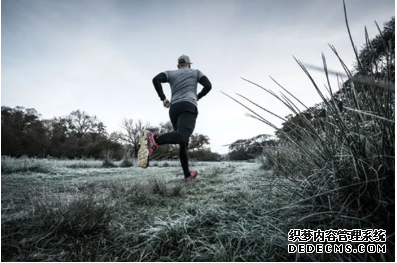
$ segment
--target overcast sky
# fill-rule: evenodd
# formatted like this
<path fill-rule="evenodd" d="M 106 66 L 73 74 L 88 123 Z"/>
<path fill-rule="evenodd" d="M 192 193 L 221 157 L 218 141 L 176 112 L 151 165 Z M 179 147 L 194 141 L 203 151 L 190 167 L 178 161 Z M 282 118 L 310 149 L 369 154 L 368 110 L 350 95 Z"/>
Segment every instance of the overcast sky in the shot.
<path fill-rule="evenodd" d="M 109 134 L 120 129 L 123 118 L 147 121 L 154 125 L 168 121 L 168 110 L 163 107 L 152 84 L 152 78 L 163 70 L 176 69 L 177 59 L 182 54 L 189 55 L 193 63 L 192 67 L 200 69 L 212 82 L 213 88 L 209 94 L 198 102 L 199 112 L 195 131 L 209 136 L 212 150 L 224 154 L 229 148 L 221 146 L 243 138 L 249 138 L 263 133 L 274 134 L 274 130 L 259 121 L 245 116 L 248 111 L 222 94 L 220 90 L 232 96 L 238 93 L 246 96 L 283 117 L 290 113 L 282 104 L 257 87 L 242 80 L 246 78 L 276 92 L 281 89 L 268 77 L 272 77 L 309 106 L 321 101 L 312 84 L 294 60 L 293 56 L 306 63 L 322 66 L 321 53 L 325 54 L 330 68 L 339 71 L 343 71 L 328 44 L 334 45 L 347 65 L 353 65 L 354 58 L 344 19 L 343 2 L 326 0 L 218 0 L 204 1 L 160 0 L 1 0 L 1 106 L 35 108 L 43 119 L 64 116 L 78 109 L 98 117 L 105 125 Z M 383 29 L 383 23 L 390 20 L 395 14 L 395 0 L 346 0 L 349 23 L 356 46 L 360 48 L 365 42 L 364 26 L 368 29 L 371 38 L 377 34 L 375 20 Z M 324 86 L 326 80 L 323 73 L 311 72 L 319 86 Z M 280 127 L 282 122 L 271 117 L 265 111 L 260 113 Z M 169 84 L 162 84 L 166 95 L 170 99 Z M 333 88 L 337 88 L 336 80 L 332 80 Z"/>

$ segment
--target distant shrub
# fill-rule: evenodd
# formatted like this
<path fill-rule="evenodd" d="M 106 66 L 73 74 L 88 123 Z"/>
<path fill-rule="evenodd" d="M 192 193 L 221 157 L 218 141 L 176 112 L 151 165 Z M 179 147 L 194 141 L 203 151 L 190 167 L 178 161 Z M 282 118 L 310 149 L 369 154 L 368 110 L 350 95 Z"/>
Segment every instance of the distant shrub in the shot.
<path fill-rule="evenodd" d="M 123 168 L 132 167 L 134 165 L 134 161 L 132 155 L 133 155 L 131 150 L 126 150 L 128 151 L 125 151 L 122 162 L 120 163 L 120 167 L 125 167 Z"/>
<path fill-rule="evenodd" d="M 104 161 L 103 159 L 102 166 L 104 168 L 112 168 L 117 167 L 117 166 L 113 161 L 109 159 L 105 159 Z"/>
<path fill-rule="evenodd" d="M 191 151 L 190 150 L 188 154 L 190 158 L 196 161 L 210 161 L 208 162 L 215 161 L 219 161 L 221 160 L 221 156 L 219 154 L 206 149 L 201 149 L 199 150 Z"/>
<path fill-rule="evenodd" d="M 113 162 L 112 157 L 112 152 L 110 151 L 105 151 L 103 155 L 104 157 L 103 161 L 102 162 L 102 167 L 105 168 L 113 168 L 118 166 Z"/>
<path fill-rule="evenodd" d="M 127 168 L 127 167 L 131 167 L 135 164 L 134 163 L 132 159 L 127 160 L 129 159 L 123 159 L 121 163 L 120 162 L 120 167 Z"/>

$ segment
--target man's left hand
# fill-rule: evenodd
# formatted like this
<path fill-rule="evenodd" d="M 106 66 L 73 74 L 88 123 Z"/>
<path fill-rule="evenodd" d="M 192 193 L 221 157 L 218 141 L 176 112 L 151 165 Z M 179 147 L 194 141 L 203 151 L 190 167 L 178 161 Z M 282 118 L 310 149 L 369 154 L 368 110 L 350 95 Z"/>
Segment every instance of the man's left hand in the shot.
<path fill-rule="evenodd" d="M 170 107 L 170 103 L 168 99 L 164 99 L 163 101 L 163 105 L 165 108 L 169 108 Z"/>

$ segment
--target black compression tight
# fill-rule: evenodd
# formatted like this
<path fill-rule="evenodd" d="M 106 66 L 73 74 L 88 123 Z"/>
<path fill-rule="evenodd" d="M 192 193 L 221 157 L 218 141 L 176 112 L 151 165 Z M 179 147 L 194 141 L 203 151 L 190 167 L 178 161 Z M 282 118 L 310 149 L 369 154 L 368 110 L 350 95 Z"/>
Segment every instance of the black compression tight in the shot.
<path fill-rule="evenodd" d="M 169 113 L 172 125 L 173 125 L 174 131 L 160 135 L 155 138 L 158 145 L 169 144 L 179 144 L 180 147 L 179 152 L 179 156 L 184 175 L 186 177 L 190 176 L 190 172 L 188 162 L 188 158 L 187 151 L 188 147 L 189 139 L 194 130 L 197 116 L 198 114 L 197 107 L 193 104 L 189 102 L 179 102 L 171 105 Z"/>

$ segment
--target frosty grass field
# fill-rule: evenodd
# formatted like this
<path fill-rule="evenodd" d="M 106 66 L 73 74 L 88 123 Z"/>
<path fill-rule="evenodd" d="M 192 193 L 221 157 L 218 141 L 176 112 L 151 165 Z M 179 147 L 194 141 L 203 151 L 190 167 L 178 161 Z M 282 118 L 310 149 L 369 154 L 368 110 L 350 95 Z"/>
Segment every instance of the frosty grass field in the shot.
<path fill-rule="evenodd" d="M 236 162 L 191 162 L 191 168 L 199 171 L 198 177 L 194 183 L 184 183 L 179 161 L 153 161 L 146 170 L 137 167 L 121 168 L 101 168 L 102 161 L 84 160 L 76 161 L 2 157 L 2 176 L 1 180 L 2 202 L 2 260 L 51 261 L 65 260 L 80 261 L 92 260 L 96 261 L 201 260 L 217 261 L 244 260 L 250 261 L 273 260 L 290 257 L 286 252 L 287 246 L 285 232 L 274 225 L 277 221 L 270 213 L 272 209 L 287 204 L 287 198 L 279 184 L 275 185 L 270 173 L 260 169 L 260 163 Z"/>

